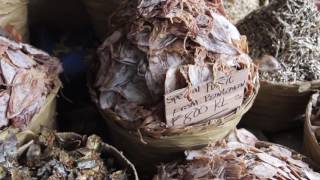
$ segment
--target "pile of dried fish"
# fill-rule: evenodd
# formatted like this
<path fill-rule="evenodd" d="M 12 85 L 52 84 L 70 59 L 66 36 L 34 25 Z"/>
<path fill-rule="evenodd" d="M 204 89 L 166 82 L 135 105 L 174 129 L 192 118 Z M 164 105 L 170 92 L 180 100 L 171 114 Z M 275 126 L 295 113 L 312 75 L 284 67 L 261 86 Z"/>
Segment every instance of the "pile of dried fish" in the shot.
<path fill-rule="evenodd" d="M 248 36 L 249 46 L 251 50 L 250 55 L 255 58 L 260 58 L 264 55 L 270 55 L 276 58 L 280 67 L 273 72 L 265 71 L 261 73 L 262 79 L 272 81 L 288 83 L 294 83 L 297 81 L 308 81 L 320 79 L 320 36 L 320 14 L 317 9 L 313 0 L 278 0 L 276 1 L 272 1 L 269 5 L 251 13 L 243 20 L 239 22 L 237 26 L 240 32 Z"/>
<path fill-rule="evenodd" d="M 6 127 L 11 126 L 15 128 L 23 129 L 27 127 L 33 117 L 40 109 L 44 105 L 46 98 L 51 92 L 55 88 L 59 85 L 58 74 L 61 69 L 58 59 L 50 56 L 46 53 L 40 50 L 34 48 L 29 45 L 13 41 L 1 36 L 0 39 L 0 86 L 0 130 Z"/>
<path fill-rule="evenodd" d="M 227 14 L 231 21 L 232 22 L 236 24 L 236 23 L 242 19 L 247 15 L 253 11 L 260 8 L 261 6 L 266 5 L 268 4 L 269 0 L 223 0 L 222 2 Z"/>
<path fill-rule="evenodd" d="M 126 169 L 119 169 L 118 166 L 116 157 L 112 157 L 112 155 L 104 152 L 104 147 L 101 138 L 95 135 L 87 137 L 72 133 L 56 133 L 48 129 L 43 128 L 40 135 L 36 138 L 28 143 L 20 147 L 16 138 L 14 135 L 10 135 L 6 141 L 0 143 L 0 179 L 82 179 L 95 179 L 100 180 L 104 179 L 111 180 L 124 180 L 133 179 Z"/>
<path fill-rule="evenodd" d="M 320 174 L 312 170 L 306 162 L 302 161 L 303 157 L 282 146 L 258 141 L 257 138 L 247 131 L 243 129 L 237 131 L 229 136 L 225 141 L 216 143 L 204 149 L 195 151 L 186 151 L 186 161 L 179 163 L 176 162 L 159 167 L 159 173 L 154 178 L 154 180 L 179 179 L 263 179 L 273 179 L 294 180 L 303 179 L 316 180 L 320 179 Z"/>
<path fill-rule="evenodd" d="M 134 2 L 127 2 L 126 7 L 113 16 L 112 27 L 121 27 L 110 35 L 99 49 L 100 61 L 96 63 L 92 71 L 95 75 L 91 83 L 93 97 L 102 110 L 110 109 L 123 119 L 119 122 L 125 127 L 134 129 L 138 128 L 147 133 L 162 133 L 168 130 L 165 122 L 163 96 L 178 89 L 194 86 L 210 80 L 214 80 L 218 73 L 225 75 L 237 70 L 249 69 L 248 74 L 249 79 L 245 92 L 245 100 L 256 92 L 255 86 L 258 79 L 256 67 L 247 53 L 247 47 L 246 38 L 240 35 L 237 29 L 224 16 L 221 4 L 203 0 L 155 0 L 151 1 L 141 0 L 136 7 Z M 126 18 L 126 26 L 121 26 Z"/>

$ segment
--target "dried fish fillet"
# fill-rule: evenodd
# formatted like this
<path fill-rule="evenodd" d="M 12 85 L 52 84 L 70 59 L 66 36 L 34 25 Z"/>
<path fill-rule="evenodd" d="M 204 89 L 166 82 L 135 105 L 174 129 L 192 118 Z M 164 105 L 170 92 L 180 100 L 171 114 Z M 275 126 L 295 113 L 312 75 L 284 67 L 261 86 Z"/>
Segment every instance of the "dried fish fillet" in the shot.
<path fill-rule="evenodd" d="M 102 110 L 109 109 L 116 112 L 121 119 L 120 125 L 134 129 L 139 128 L 141 132 L 152 136 L 169 133 L 165 120 L 164 104 L 163 99 L 165 94 L 187 87 L 200 84 L 207 81 L 215 80 L 217 74 L 226 75 L 231 72 L 245 69 L 249 69 L 248 76 L 250 80 L 247 85 L 244 100 L 253 95 L 256 91 L 255 86 L 258 79 L 256 68 L 251 59 L 247 54 L 247 44 L 245 38 L 241 36 L 237 29 L 224 15 L 221 3 L 215 3 L 204 0 L 139 0 L 139 1 L 126 1 L 121 8 L 111 16 L 110 21 L 112 29 L 109 36 L 98 50 L 100 58 L 98 62 L 93 62 L 91 85 L 95 93 L 93 97 Z"/>
<path fill-rule="evenodd" d="M 279 145 L 258 141 L 250 146 L 251 138 L 244 142 L 240 142 L 235 136 L 244 137 L 250 134 L 245 128 L 232 133 L 224 140 L 210 145 L 203 149 L 191 151 L 186 151 L 186 160 L 181 162 L 173 162 L 159 167 L 158 173 L 154 178 L 155 180 L 178 179 L 176 180 L 189 179 L 253 179 L 261 180 L 270 179 L 301 179 L 312 180 L 320 178 L 320 173 L 313 171 L 308 164 L 301 160 L 296 158 L 297 156 L 290 150 Z M 284 158 L 277 157 L 272 154 L 272 149 L 281 149 L 281 152 L 289 151 L 291 153 L 283 153 L 287 155 L 287 159 L 293 159 L 288 161 Z M 237 147 L 233 145 L 238 144 Z"/>
<path fill-rule="evenodd" d="M 42 127 L 41 133 L 24 146 L 19 146 L 14 135 L 10 135 L 5 142 L 0 142 L 0 149 L 2 153 L 0 155 L 0 166 L 6 174 L 0 173 L 4 179 L 22 179 L 20 178 L 32 179 L 102 179 L 118 180 L 119 177 L 127 180 L 134 179 L 134 175 L 127 169 L 120 169 L 124 164 L 119 164 L 118 160 L 115 154 L 110 154 L 116 152 L 105 153 L 106 150 L 101 138 L 95 135 L 89 136 L 88 138 L 74 133 L 58 133 Z"/>
<path fill-rule="evenodd" d="M 23 129 L 27 127 L 33 117 L 40 109 L 44 105 L 46 97 L 50 94 L 52 90 L 58 86 L 58 75 L 61 69 L 59 60 L 40 50 L 36 49 L 29 45 L 13 41 L 4 37 L 0 37 L 0 47 L 1 51 L 0 56 L 0 73 L 3 80 L 0 86 L 0 98 L 1 102 L 0 109 L 0 117 L 1 121 L 0 126 L 0 130 L 7 127 L 12 126 L 19 129 Z"/>

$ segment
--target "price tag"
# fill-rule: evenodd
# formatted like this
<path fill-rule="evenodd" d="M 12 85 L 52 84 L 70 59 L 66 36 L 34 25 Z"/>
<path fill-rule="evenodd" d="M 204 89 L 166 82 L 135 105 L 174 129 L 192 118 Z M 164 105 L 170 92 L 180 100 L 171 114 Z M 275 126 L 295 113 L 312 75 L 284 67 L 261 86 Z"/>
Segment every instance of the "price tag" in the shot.
<path fill-rule="evenodd" d="M 249 69 L 234 72 L 229 75 L 218 76 L 217 81 L 211 81 L 200 84 L 200 85 L 189 88 L 180 89 L 166 95 L 165 96 L 165 102 L 166 120 L 169 127 L 190 125 L 198 122 L 216 118 L 222 117 L 230 113 L 242 105 L 244 97 L 244 93 L 245 89 L 248 79 Z"/>

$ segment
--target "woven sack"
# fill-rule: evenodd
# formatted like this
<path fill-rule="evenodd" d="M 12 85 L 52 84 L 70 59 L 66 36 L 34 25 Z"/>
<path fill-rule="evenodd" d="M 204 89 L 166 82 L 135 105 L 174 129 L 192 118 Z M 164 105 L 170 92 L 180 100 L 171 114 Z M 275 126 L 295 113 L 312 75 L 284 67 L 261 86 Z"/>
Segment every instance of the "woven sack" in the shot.
<path fill-rule="evenodd" d="M 28 10 L 27 6 L 28 4 L 28 0 L 0 0 L 0 27 L 4 28 L 9 25 L 13 26 L 18 32 L 22 37 L 22 41 L 27 42 L 28 40 L 28 24 L 27 20 L 28 14 Z"/>
<path fill-rule="evenodd" d="M 56 124 L 55 120 L 56 114 L 56 97 L 60 87 L 59 84 L 48 96 L 45 103 L 38 113 L 33 117 L 29 125 L 25 130 L 21 131 L 17 129 L 14 129 L 10 127 L 5 128 L 5 129 L 0 131 L 0 141 L 4 140 L 7 136 L 9 132 L 17 133 L 17 136 L 20 141 L 25 141 L 26 138 L 30 136 L 30 134 L 35 133 L 39 133 L 41 125 L 52 129 L 55 128 Z"/>
<path fill-rule="evenodd" d="M 299 117 L 304 114 L 306 106 L 312 93 L 312 89 L 317 89 L 320 85 L 320 81 L 303 82 L 294 84 L 275 83 L 261 80 L 261 87 L 256 100 L 253 106 L 249 112 L 243 117 L 243 122 L 246 126 L 260 129 L 264 131 L 271 132 L 277 132 L 289 129 L 296 126 L 300 125 Z"/>

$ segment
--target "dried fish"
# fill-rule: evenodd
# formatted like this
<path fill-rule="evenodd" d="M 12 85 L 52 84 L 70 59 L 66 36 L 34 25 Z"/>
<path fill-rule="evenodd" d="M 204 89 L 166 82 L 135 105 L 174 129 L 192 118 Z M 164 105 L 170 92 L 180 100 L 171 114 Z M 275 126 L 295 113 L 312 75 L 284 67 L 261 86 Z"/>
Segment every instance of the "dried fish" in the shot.
<path fill-rule="evenodd" d="M 265 55 L 271 55 L 281 64 L 280 69 L 276 71 L 270 71 L 264 67 L 260 77 L 265 80 L 287 83 L 294 83 L 298 81 L 310 81 L 320 79 L 320 38 L 319 40 L 320 29 L 319 25 L 320 21 L 320 14 L 313 0 L 276 0 L 278 1 L 273 1 L 268 5 L 251 13 L 236 25 L 240 32 L 247 35 L 251 51 L 250 53 L 251 57 L 258 59 Z M 275 67 L 279 65 L 271 65 Z"/>
<path fill-rule="evenodd" d="M 248 76 L 250 80 L 247 85 L 245 98 L 249 97 L 256 91 L 255 86 L 258 75 L 251 59 L 247 54 L 246 39 L 239 33 L 237 29 L 224 15 L 221 3 L 215 3 L 204 0 L 140 0 L 138 1 L 126 1 L 120 9 L 111 16 L 110 21 L 112 29 L 109 36 L 98 50 L 100 60 L 93 63 L 92 72 L 93 76 L 91 84 L 93 89 L 96 93 L 95 101 L 99 104 L 101 109 L 110 109 L 123 119 L 119 123 L 126 128 L 135 129 L 139 128 L 142 133 L 158 136 L 169 131 L 165 123 L 163 96 L 176 90 L 216 79 L 215 73 L 225 75 L 233 71 L 247 69 L 251 70 Z"/>
<path fill-rule="evenodd" d="M 281 167 L 285 166 L 286 164 L 286 163 L 282 161 L 277 158 L 275 158 L 272 156 L 265 153 L 261 153 L 257 154 L 257 156 L 260 160 L 266 162 L 264 163 L 268 163 L 268 164 L 278 168 Z"/>
<path fill-rule="evenodd" d="M 270 179 L 277 175 L 277 169 L 269 164 L 268 164 L 261 162 L 260 163 L 256 163 L 259 165 L 255 165 L 255 167 L 251 170 L 248 172 L 260 179 Z"/>
<path fill-rule="evenodd" d="M 311 180 L 320 178 L 320 174 L 312 170 L 307 163 L 296 159 L 291 151 L 279 145 L 258 141 L 254 144 L 248 145 L 252 142 L 251 138 L 244 142 L 241 142 L 233 137 L 246 137 L 250 133 L 246 130 L 242 129 L 232 133 L 224 140 L 210 145 L 204 149 L 189 151 L 186 152 L 186 160 L 181 162 L 173 162 L 159 167 L 158 173 L 154 178 L 155 180 L 178 179 L 176 180 L 189 179 L 258 179 L 302 179 Z M 272 155 L 272 149 L 281 149 L 281 152 L 290 151 L 290 153 L 283 153 L 288 157 L 283 158 Z M 235 149 L 235 146 L 231 147 L 230 145 L 236 143 L 240 144 Z M 292 159 L 287 162 L 286 159 Z"/>
<path fill-rule="evenodd" d="M 41 133 L 30 143 L 26 144 L 26 147 L 19 147 L 16 140 L 15 135 L 11 135 L 5 142 L 0 142 L 0 149 L 2 153 L 0 153 L 0 178 L 5 179 L 77 179 L 95 179 L 100 180 L 104 179 L 117 180 L 126 180 L 133 179 L 133 175 L 125 169 L 120 169 L 120 165 L 114 162 L 114 156 L 102 152 L 102 142 L 101 138 L 95 135 L 89 136 L 88 138 L 74 133 L 58 133 L 42 127 Z M 25 153 L 16 153 L 22 149 L 24 149 Z M 80 144 L 74 143 L 76 141 L 81 141 Z M 68 149 L 61 148 L 63 147 L 68 147 Z M 107 163 L 113 161 L 113 164 Z"/>
<path fill-rule="evenodd" d="M 0 37 L 0 47 L 1 51 L 0 60 L 0 73 L 3 80 L 0 86 L 0 130 L 9 126 L 12 126 L 19 129 L 23 129 L 27 127 L 33 117 L 40 109 L 44 104 L 46 98 L 57 85 L 58 87 L 58 75 L 60 71 L 60 64 L 58 59 L 51 57 L 46 53 L 40 50 L 36 49 L 29 45 L 18 42 L 12 41 L 4 37 Z"/>
<path fill-rule="evenodd" d="M 252 133 L 244 129 L 240 129 L 235 132 L 235 133 L 238 140 L 240 142 L 245 144 L 254 145 L 258 140 Z"/>

